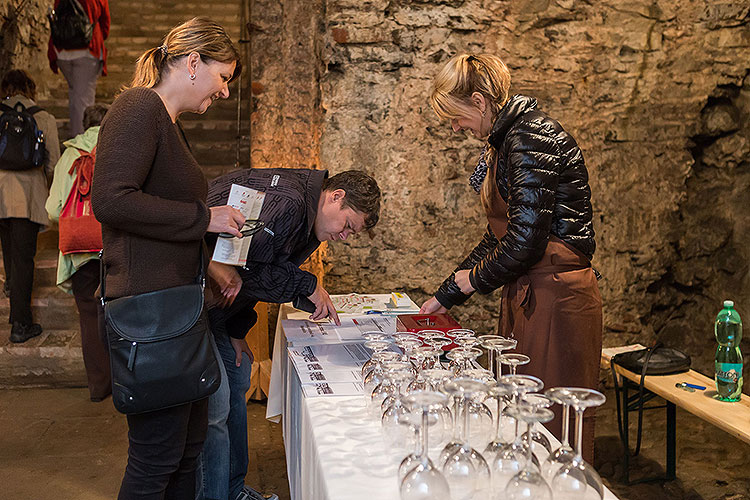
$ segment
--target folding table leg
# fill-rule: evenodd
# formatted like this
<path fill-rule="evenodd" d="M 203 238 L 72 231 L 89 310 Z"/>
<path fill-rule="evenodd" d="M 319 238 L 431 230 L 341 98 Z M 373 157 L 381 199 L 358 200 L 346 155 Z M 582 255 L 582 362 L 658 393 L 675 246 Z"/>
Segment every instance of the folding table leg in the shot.
<path fill-rule="evenodd" d="M 628 381 L 625 377 L 621 377 L 622 383 L 622 392 L 621 390 L 622 398 L 624 438 L 624 448 L 623 459 L 625 475 L 625 483 L 630 485 L 629 468 L 630 455 L 629 440 L 629 421 L 628 398 L 629 400 L 628 391 Z"/>
<path fill-rule="evenodd" d="M 667 425 L 666 448 L 666 480 L 672 480 L 676 478 L 676 406 L 674 403 L 667 401 L 666 407 Z"/>

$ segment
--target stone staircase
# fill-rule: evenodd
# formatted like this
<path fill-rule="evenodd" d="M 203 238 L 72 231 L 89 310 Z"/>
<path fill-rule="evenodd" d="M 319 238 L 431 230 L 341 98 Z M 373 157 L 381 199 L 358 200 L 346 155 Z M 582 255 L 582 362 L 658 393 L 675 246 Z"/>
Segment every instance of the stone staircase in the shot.
<path fill-rule="evenodd" d="M 73 298 L 55 287 L 58 232 L 53 227 L 39 235 L 32 304 L 34 319 L 44 327 L 42 336 L 19 345 L 9 343 L 10 326 L 5 320 L 9 313 L 9 300 L 0 293 L 0 376 L 0 386 L 44 385 L 53 386 L 70 386 L 85 385 L 85 376 L 80 348 L 78 315 Z M 236 44 L 240 38 L 242 1 L 214 0 L 181 2 L 165 0 L 119 0 L 110 4 L 112 22 L 110 36 L 106 43 L 108 50 L 108 76 L 99 78 L 97 84 L 97 102 L 111 103 L 119 89 L 130 80 L 136 59 L 148 48 L 160 45 L 163 37 L 172 27 L 191 17 L 201 15 L 210 17 L 224 26 Z M 230 99 L 217 101 L 203 116 L 187 114 L 180 119 L 194 154 L 209 179 L 235 168 L 237 137 L 237 83 L 230 85 Z M 61 141 L 68 137 L 67 83 L 60 74 L 48 79 L 46 87 L 39 89 L 39 104 L 57 117 Z M 244 137 L 240 159 L 249 159 L 248 140 Z M 247 130 L 249 115 L 242 122 L 243 130 Z M 4 280 L 4 270 L 0 266 L 0 279 Z M 247 166 L 243 160 L 241 166 Z"/>

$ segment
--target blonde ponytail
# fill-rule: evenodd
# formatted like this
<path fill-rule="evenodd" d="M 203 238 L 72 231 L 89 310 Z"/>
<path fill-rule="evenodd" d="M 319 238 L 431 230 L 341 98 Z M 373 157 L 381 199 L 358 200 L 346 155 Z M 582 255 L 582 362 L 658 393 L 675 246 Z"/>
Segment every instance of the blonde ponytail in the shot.
<path fill-rule="evenodd" d="M 152 88 L 159 84 L 166 69 L 177 61 L 193 52 L 198 53 L 203 61 L 207 62 L 212 60 L 224 63 L 236 62 L 236 66 L 230 82 L 240 74 L 242 69 L 239 52 L 224 29 L 217 23 L 206 17 L 195 17 L 175 27 L 166 35 L 161 46 L 150 49 L 143 53 L 137 61 L 133 77 L 129 85 L 125 86 L 122 90 L 134 87 L 143 87 Z"/>
<path fill-rule="evenodd" d="M 468 54 L 459 54 L 448 61 L 435 78 L 430 93 L 430 105 L 441 119 L 454 119 L 464 115 L 467 109 L 473 107 L 470 97 L 474 92 L 478 92 L 484 96 L 489 105 L 492 119 L 496 115 L 509 98 L 511 80 L 510 73 L 507 67 L 499 57 L 489 54 L 472 55 Z"/>

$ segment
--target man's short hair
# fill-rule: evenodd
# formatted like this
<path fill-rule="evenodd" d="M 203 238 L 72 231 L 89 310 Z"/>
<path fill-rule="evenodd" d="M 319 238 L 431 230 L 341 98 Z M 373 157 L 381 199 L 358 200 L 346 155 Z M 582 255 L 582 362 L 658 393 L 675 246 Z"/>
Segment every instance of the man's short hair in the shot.
<path fill-rule="evenodd" d="M 355 170 L 348 170 L 340 173 L 326 179 L 323 184 L 323 191 L 333 191 L 337 189 L 343 189 L 346 193 L 344 200 L 345 205 L 355 210 L 364 214 L 365 220 L 365 225 L 364 229 L 370 229 L 375 226 L 379 218 L 381 192 L 375 180 L 363 171 Z"/>
<path fill-rule="evenodd" d="M 89 106 L 84 110 L 83 119 L 83 126 L 84 130 L 85 130 L 91 127 L 100 125 L 109 108 L 109 105 L 103 104 L 94 104 Z"/>

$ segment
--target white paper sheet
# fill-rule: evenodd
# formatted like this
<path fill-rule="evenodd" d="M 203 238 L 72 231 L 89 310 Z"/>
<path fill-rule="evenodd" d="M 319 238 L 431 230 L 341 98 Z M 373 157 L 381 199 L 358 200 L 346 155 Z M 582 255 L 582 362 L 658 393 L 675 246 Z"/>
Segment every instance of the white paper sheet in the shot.
<path fill-rule="evenodd" d="M 327 369 L 306 372 L 298 371 L 301 384 L 330 383 L 361 383 L 362 381 L 361 371 L 355 368 L 346 370 L 342 369 L 325 370 Z"/>
<path fill-rule="evenodd" d="M 246 187 L 235 184 L 232 184 L 230 194 L 228 198 L 227 204 L 241 211 L 246 219 L 257 219 L 261 211 L 265 195 L 265 193 Z M 231 265 L 245 265 L 248 251 L 252 240 L 252 236 L 248 236 L 241 238 L 218 238 L 212 260 Z"/>
<path fill-rule="evenodd" d="M 288 355 L 295 367 L 302 367 L 312 364 L 319 364 L 324 370 L 349 369 L 347 370 L 359 369 L 370 359 L 371 353 L 362 343 L 349 343 L 347 344 L 335 344 L 315 345 L 292 347 L 288 347 Z M 301 372 L 310 370 L 300 370 Z"/>
<path fill-rule="evenodd" d="M 361 395 L 365 392 L 362 383 L 318 383 L 314 384 L 302 384 L 302 391 L 305 397 L 309 398 L 339 396 L 350 396 Z"/>
<path fill-rule="evenodd" d="M 386 333 L 394 333 L 396 326 L 395 317 L 387 315 L 367 315 L 353 318 L 340 318 L 342 324 L 338 327 L 332 322 L 315 322 L 308 320 L 283 320 L 282 324 L 288 341 L 293 346 L 317 344 L 325 344 L 347 342 L 363 342 L 362 333 L 369 331 L 378 331 Z"/>

